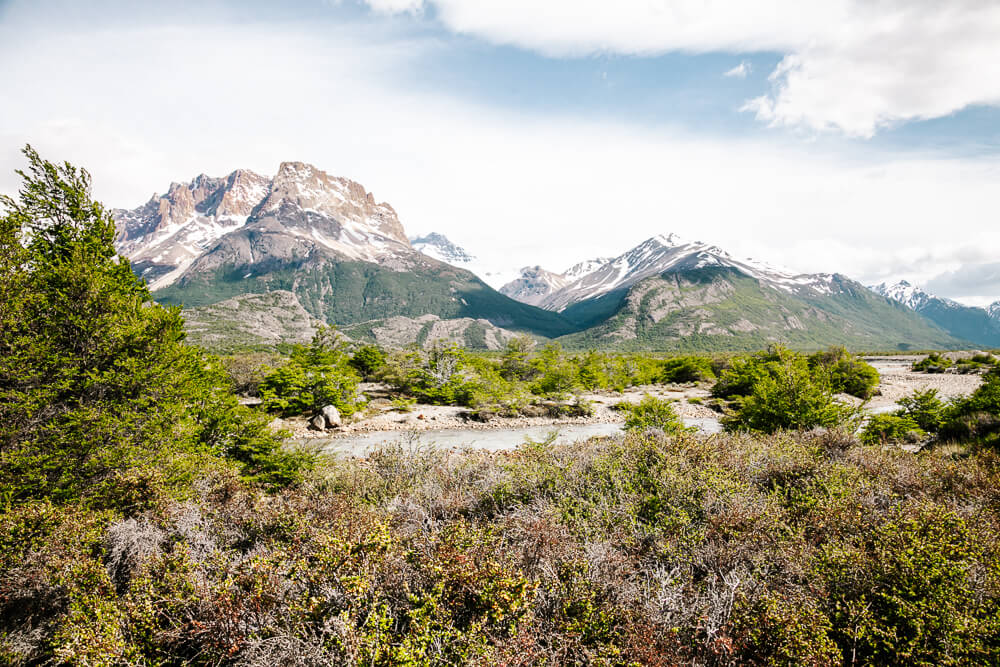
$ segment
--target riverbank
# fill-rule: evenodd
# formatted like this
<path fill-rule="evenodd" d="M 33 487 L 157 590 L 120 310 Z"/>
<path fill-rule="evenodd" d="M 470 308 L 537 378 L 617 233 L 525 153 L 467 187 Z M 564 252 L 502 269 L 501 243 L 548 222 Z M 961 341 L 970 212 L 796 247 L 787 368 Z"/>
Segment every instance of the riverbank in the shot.
<path fill-rule="evenodd" d="M 364 414 L 335 429 L 319 431 L 310 428 L 305 418 L 276 419 L 273 425 L 291 432 L 291 441 L 333 452 L 338 451 L 355 455 L 368 450 L 373 444 L 407 440 L 411 434 L 418 441 L 444 447 L 466 447 L 497 449 L 516 446 L 526 438 L 543 439 L 549 432 L 558 431 L 562 440 L 568 437 L 582 438 L 619 432 L 624 417 L 613 407 L 622 402 L 638 402 L 647 394 L 672 402 L 675 410 L 685 423 L 703 433 L 720 431 L 719 414 L 704 404 L 710 397 L 711 383 L 654 385 L 631 387 L 620 393 L 605 391 L 582 393 L 579 399 L 592 405 L 592 415 L 576 417 L 496 417 L 483 421 L 473 418 L 473 412 L 464 407 L 417 404 L 404 412 L 394 407 L 388 396 L 388 386 L 371 383 L 362 386 L 362 391 L 373 398 Z M 919 391 L 935 389 L 944 400 L 972 393 L 981 382 L 980 375 L 932 374 L 913 372 L 910 365 L 920 357 L 902 355 L 867 358 L 880 374 L 878 393 L 864 407 L 871 413 L 889 412 L 897 408 L 899 399 Z M 860 404 L 859 399 L 844 395 L 838 397 L 841 401 Z"/>

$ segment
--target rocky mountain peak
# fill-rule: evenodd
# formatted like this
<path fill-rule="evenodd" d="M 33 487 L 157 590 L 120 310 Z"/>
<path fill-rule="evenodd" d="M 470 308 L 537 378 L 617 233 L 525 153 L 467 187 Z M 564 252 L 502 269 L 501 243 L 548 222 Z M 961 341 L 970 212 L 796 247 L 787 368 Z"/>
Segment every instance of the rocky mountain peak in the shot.
<path fill-rule="evenodd" d="M 254 213 L 254 217 L 263 217 L 290 208 L 339 220 L 345 219 L 364 223 L 380 235 L 408 246 L 409 242 L 394 210 L 388 203 L 377 203 L 373 195 L 357 182 L 341 177 L 335 177 L 311 165 L 300 162 L 283 162 L 271 182 L 270 191 Z"/>
<path fill-rule="evenodd" d="M 900 280 L 894 283 L 883 282 L 871 288 L 875 292 L 885 297 L 898 302 L 914 310 L 920 310 L 927 302 L 935 297 L 922 289 L 905 280 Z"/>
<path fill-rule="evenodd" d="M 990 317 L 1000 322 L 1000 299 L 991 304 L 987 308 L 987 312 Z"/>
<path fill-rule="evenodd" d="M 410 241 L 413 248 L 424 254 L 453 265 L 462 266 L 468 265 L 476 259 L 475 257 L 443 235 L 435 231 L 425 235 L 412 237 Z"/>

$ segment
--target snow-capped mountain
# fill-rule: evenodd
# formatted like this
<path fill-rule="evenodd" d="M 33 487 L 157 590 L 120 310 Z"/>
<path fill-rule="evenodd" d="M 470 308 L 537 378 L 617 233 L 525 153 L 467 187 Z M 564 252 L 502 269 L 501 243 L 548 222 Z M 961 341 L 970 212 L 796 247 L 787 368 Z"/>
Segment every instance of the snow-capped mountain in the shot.
<path fill-rule="evenodd" d="M 446 263 L 413 249 L 393 207 L 379 202 L 361 185 L 300 162 L 284 162 L 273 178 L 237 170 L 224 179 L 200 176 L 187 183 L 171 185 L 167 193 L 132 211 L 114 211 L 119 227 L 118 250 L 131 259 L 135 270 L 146 278 L 157 300 L 193 307 L 207 306 L 240 295 L 290 290 L 313 317 L 337 325 L 396 316 L 415 317 L 431 314 L 444 318 L 483 318 L 502 326 L 553 336 L 568 331 L 569 325 L 558 316 L 518 303 L 494 291 L 468 270 Z"/>
<path fill-rule="evenodd" d="M 215 241 L 227 233 L 245 225 L 252 211 L 269 192 L 269 179 L 249 171 L 238 170 L 223 178 L 212 178 L 202 174 L 186 184 L 172 183 L 164 195 L 154 195 L 147 204 L 137 209 L 112 211 L 118 225 L 117 245 L 119 252 L 129 257 L 154 288 L 170 284 Z"/>
<path fill-rule="evenodd" d="M 600 257 L 580 262 L 574 265 L 565 271 L 560 275 L 568 284 L 580 279 L 596 271 L 613 259 L 606 257 Z"/>
<path fill-rule="evenodd" d="M 285 162 L 280 165 L 276 176 L 269 178 L 244 170 L 235 171 L 225 178 L 213 178 L 202 175 L 185 184 L 173 183 L 165 195 L 154 195 L 148 203 L 138 209 L 113 211 L 119 227 L 117 247 L 147 279 L 152 290 L 160 289 L 175 283 L 197 260 L 211 251 L 220 239 L 252 225 L 274 232 L 274 221 L 280 219 L 283 233 L 302 240 L 298 245 L 321 246 L 347 258 L 365 261 L 377 261 L 387 256 L 399 256 L 412 251 L 394 210 L 387 203 L 379 203 L 359 184 L 344 178 L 332 177 L 312 166 L 297 162 Z M 255 245 L 249 242 L 226 260 L 254 260 Z"/>
<path fill-rule="evenodd" d="M 987 312 L 990 317 L 996 321 L 1000 322 L 1000 299 L 987 307 Z"/>
<path fill-rule="evenodd" d="M 937 298 L 917 286 L 911 284 L 905 280 L 901 280 L 892 284 L 885 282 L 881 283 L 870 288 L 875 292 L 885 297 L 898 302 L 914 310 L 919 310 L 926 305 L 932 299 Z M 941 301 L 951 301 L 943 299 Z"/>
<path fill-rule="evenodd" d="M 578 263 L 560 274 L 548 271 L 539 266 L 531 266 L 522 268 L 517 278 L 503 285 L 499 291 L 504 294 L 519 301 L 533 305 L 538 305 L 553 293 L 599 269 L 610 260 L 606 258 L 597 258 Z"/>
<path fill-rule="evenodd" d="M 626 288 L 648 277 L 668 272 L 678 272 L 709 267 L 727 267 L 735 269 L 772 287 L 788 292 L 830 293 L 833 276 L 829 274 L 797 274 L 752 260 L 737 260 L 720 248 L 698 241 L 688 242 L 673 234 L 652 237 L 623 254 L 605 263 L 543 299 L 538 305 L 549 310 L 562 311 L 572 304 L 599 297 L 610 292 Z"/>
<path fill-rule="evenodd" d="M 433 232 L 429 234 L 410 238 L 411 246 L 417 251 L 446 263 L 464 268 L 469 268 L 476 258 L 461 247 L 457 245 L 441 234 Z"/>
<path fill-rule="evenodd" d="M 564 276 L 546 270 L 539 266 L 523 267 L 518 278 L 502 286 L 499 291 L 503 294 L 521 302 L 533 305 L 537 305 L 552 293 L 566 286 L 570 282 Z"/>
<path fill-rule="evenodd" d="M 957 338 L 980 345 L 993 346 L 1000 345 L 1000 301 L 988 308 L 996 308 L 995 314 L 989 310 L 965 305 L 950 299 L 936 296 L 904 280 L 890 284 L 884 282 L 869 289 L 885 297 L 900 303 L 924 316 L 949 333 Z"/>

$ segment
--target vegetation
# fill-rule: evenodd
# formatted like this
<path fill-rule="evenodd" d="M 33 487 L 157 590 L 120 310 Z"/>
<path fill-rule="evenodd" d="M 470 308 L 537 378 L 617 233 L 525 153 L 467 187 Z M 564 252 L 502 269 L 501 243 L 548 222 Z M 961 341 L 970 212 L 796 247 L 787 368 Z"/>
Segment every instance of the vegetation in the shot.
<path fill-rule="evenodd" d="M 897 414 L 879 414 L 871 417 L 868 421 L 861 435 L 862 442 L 869 445 L 880 445 L 902 443 L 916 443 L 923 439 L 926 434 L 915 420 L 909 416 Z"/>
<path fill-rule="evenodd" d="M 865 447 L 844 434 L 706 438 L 644 434 L 558 447 L 536 442 L 506 456 L 384 449 L 363 462 L 343 461 L 269 498 L 229 474 L 207 475 L 186 502 L 164 501 L 140 511 L 95 513 L 38 503 L 11 505 L 0 519 L 0 641 L 8 662 L 262 664 L 887 664 L 954 665 L 995 663 L 1000 629 L 1000 526 L 995 498 L 999 460 L 988 451 L 962 459 Z"/>
<path fill-rule="evenodd" d="M 682 422 L 669 402 L 647 394 L 638 404 L 624 403 L 619 403 L 616 407 L 627 414 L 623 428 L 627 431 L 644 431 L 650 429 L 656 429 L 668 434 L 676 434 L 686 430 Z"/>
<path fill-rule="evenodd" d="M 858 410 L 836 401 L 834 393 L 847 393 L 866 399 L 872 395 L 879 380 L 877 372 L 869 365 L 847 353 L 843 348 L 834 348 L 808 357 L 779 346 L 772 346 L 765 352 L 732 359 L 711 390 L 715 398 L 731 399 L 722 423 L 729 430 L 746 430 L 769 433 L 782 429 L 807 429 L 815 427 L 844 426 L 858 419 Z"/>
<path fill-rule="evenodd" d="M 342 343 L 331 337 L 326 330 L 321 329 L 308 346 L 295 346 L 288 361 L 265 375 L 258 388 L 265 410 L 290 415 L 317 413 L 325 406 L 334 405 L 342 416 L 349 416 L 359 409 L 361 402 L 357 389 L 360 378 L 350 355 L 346 352 Z"/>
<path fill-rule="evenodd" d="M 104 210 L 90 200 L 87 173 L 46 162 L 31 150 L 20 198 L 2 200 L 0 240 L 0 663 L 19 665 L 563 665 L 963 665 L 1000 663 L 1000 371 L 991 371 L 973 395 L 945 403 L 928 391 L 902 402 L 902 414 L 871 420 L 861 441 L 844 429 L 800 430 L 843 420 L 831 407 L 836 368 L 863 377 L 838 351 L 817 362 L 779 348 L 730 362 L 716 389 L 729 401 L 736 432 L 705 438 L 681 430 L 670 403 L 651 397 L 627 407 L 629 434 L 562 446 L 531 440 L 515 451 L 453 453 L 396 444 L 374 451 L 363 460 L 312 457 L 283 450 L 260 414 L 237 405 L 232 378 L 251 386 L 256 372 L 184 345 L 180 312 L 157 306 L 112 245 L 113 227 Z M 429 400 L 495 403 L 515 397 L 559 397 L 578 388 L 643 384 L 704 363 L 565 352 L 516 340 L 496 359 L 453 348 L 395 352 L 373 367 L 371 350 L 350 355 L 329 329 L 261 377 L 261 396 L 307 410 L 327 400 L 349 403 L 360 374 L 371 372 Z M 912 454 L 882 445 L 916 430 L 966 439 L 960 450 L 940 447 Z"/>
<path fill-rule="evenodd" d="M 936 373 L 952 372 L 964 374 L 984 372 L 1000 365 L 1000 359 L 989 353 L 977 353 L 971 356 L 954 359 L 937 352 L 931 352 L 926 357 L 912 364 L 912 369 L 919 372 Z"/>
<path fill-rule="evenodd" d="M 184 488 L 195 472 L 217 457 L 239 462 L 243 474 L 279 484 L 297 477 L 300 458 L 283 452 L 261 416 L 239 406 L 220 362 L 182 344 L 183 326 L 178 311 L 152 304 L 143 282 L 134 276 L 127 261 L 113 251 L 114 224 L 104 208 L 90 199 L 90 178 L 85 171 L 44 161 L 29 147 L 24 150 L 29 163 L 18 198 L 3 197 L 0 218 L 0 498 L 12 503 L 39 500 L 83 503 L 94 508 L 147 503 L 152 489 L 161 488 L 171 492 Z"/>

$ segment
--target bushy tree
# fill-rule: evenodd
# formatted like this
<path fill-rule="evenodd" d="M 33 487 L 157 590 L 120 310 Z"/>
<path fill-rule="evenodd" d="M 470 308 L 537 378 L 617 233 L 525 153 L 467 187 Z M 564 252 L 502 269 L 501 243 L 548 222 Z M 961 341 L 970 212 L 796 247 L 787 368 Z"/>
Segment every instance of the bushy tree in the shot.
<path fill-rule="evenodd" d="M 250 476 L 280 468 L 279 478 L 293 477 L 297 459 L 283 454 L 262 420 L 238 405 L 224 371 L 216 361 L 183 344 L 183 323 L 179 310 L 151 304 L 148 289 L 114 248 L 115 224 L 105 208 L 91 199 L 89 174 L 68 164 L 58 165 L 44 160 L 29 146 L 23 151 L 29 163 L 18 198 L 0 198 L 0 494 L 12 498 L 88 499 L 92 504 L 117 506 L 143 496 L 135 488 L 178 484 L 194 471 L 195 461 L 217 454 L 238 460 Z"/>
<path fill-rule="evenodd" d="M 381 348 L 376 345 L 363 345 L 353 352 L 349 363 L 365 378 L 374 378 L 380 369 L 384 366 L 386 359 L 385 353 Z"/>
<path fill-rule="evenodd" d="M 560 347 L 557 343 L 550 343 L 543 348 L 531 362 L 536 372 L 536 378 L 530 387 L 531 392 L 539 395 L 556 397 L 563 396 L 580 387 L 578 368 L 564 356 Z"/>
<path fill-rule="evenodd" d="M 528 336 L 521 335 L 514 337 L 507 341 L 500 361 L 500 373 L 506 380 L 517 381 L 528 381 L 534 378 L 537 374 L 536 370 L 529 362 L 534 345 L 534 341 Z"/>
<path fill-rule="evenodd" d="M 731 360 L 728 366 L 720 374 L 718 380 L 712 389 L 712 396 L 719 398 L 730 398 L 736 396 L 749 396 L 761 379 L 767 376 L 777 376 L 783 368 L 800 359 L 802 357 L 780 345 L 773 345 L 767 351 L 744 357 L 738 357 Z"/>
<path fill-rule="evenodd" d="M 912 396 L 902 398 L 898 402 L 902 409 L 895 414 L 906 417 L 913 420 L 923 431 L 930 433 L 937 433 L 946 419 L 946 404 L 939 398 L 937 389 L 929 389 L 922 391 L 917 391 Z"/>
<path fill-rule="evenodd" d="M 825 373 L 831 388 L 835 393 L 846 393 L 862 399 L 867 399 L 873 396 L 878 386 L 880 378 L 876 369 L 862 360 L 852 355 L 843 347 L 832 347 L 823 352 L 818 352 L 810 356 L 808 360 L 810 368 L 816 373 Z"/>
<path fill-rule="evenodd" d="M 849 409 L 836 403 L 829 386 L 813 376 L 802 357 L 790 357 L 783 363 L 768 361 L 764 372 L 758 372 L 749 394 L 722 419 L 724 427 L 731 431 L 745 430 L 768 433 L 783 429 L 802 430 L 820 426 L 831 427 L 843 423 L 849 416 Z"/>
<path fill-rule="evenodd" d="M 679 383 L 708 381 L 715 378 L 711 359 L 704 357 L 686 356 L 664 360 L 662 364 L 662 374 L 660 380 L 664 382 L 672 382 Z"/>
<path fill-rule="evenodd" d="M 296 415 L 316 412 L 328 405 L 334 405 L 343 416 L 349 416 L 358 410 L 357 387 L 360 379 L 342 343 L 329 335 L 329 331 L 324 328 L 316 333 L 309 345 L 299 345 L 294 348 L 287 363 L 265 375 L 259 387 L 259 392 L 266 410 L 287 415 Z"/>

